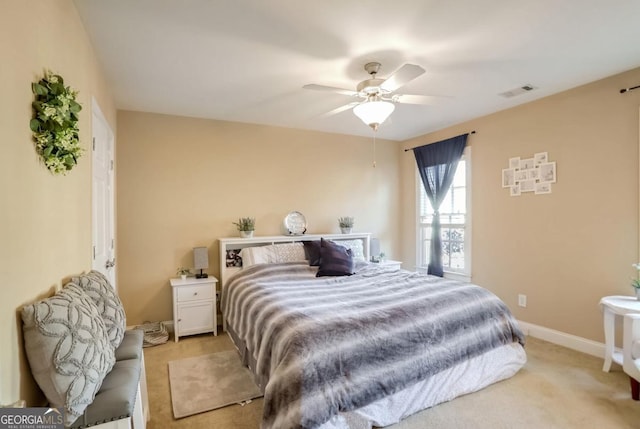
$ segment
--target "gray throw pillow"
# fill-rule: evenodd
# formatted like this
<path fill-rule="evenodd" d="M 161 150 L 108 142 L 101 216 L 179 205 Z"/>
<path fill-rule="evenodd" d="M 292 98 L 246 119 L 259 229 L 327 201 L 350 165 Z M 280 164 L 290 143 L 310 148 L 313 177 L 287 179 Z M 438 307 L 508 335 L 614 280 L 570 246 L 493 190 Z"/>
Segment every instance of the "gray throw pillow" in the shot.
<path fill-rule="evenodd" d="M 25 348 L 32 374 L 51 405 L 65 409 L 65 426 L 71 425 L 92 402 L 104 379 L 115 363 L 114 350 L 107 338 L 105 325 L 91 299 L 76 285 L 68 284 L 58 293 L 52 297 L 22 308 L 22 314 Z"/>
<path fill-rule="evenodd" d="M 94 270 L 80 276 L 72 278 L 71 283 L 75 284 L 82 288 L 86 294 L 90 297 L 96 306 L 105 324 L 109 340 L 115 350 L 120 345 L 124 337 L 124 333 L 126 329 L 126 317 L 122 303 L 109 281 L 102 273 Z"/>

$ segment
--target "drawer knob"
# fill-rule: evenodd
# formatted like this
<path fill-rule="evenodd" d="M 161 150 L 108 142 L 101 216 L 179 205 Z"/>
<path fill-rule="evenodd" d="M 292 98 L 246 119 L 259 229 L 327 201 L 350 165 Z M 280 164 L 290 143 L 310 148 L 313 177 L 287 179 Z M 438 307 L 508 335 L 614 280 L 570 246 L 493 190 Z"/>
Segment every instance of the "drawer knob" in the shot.
<path fill-rule="evenodd" d="M 195 292 L 194 295 L 198 295 L 198 292 Z"/>
<path fill-rule="evenodd" d="M 181 319 L 178 319 L 178 322 L 181 322 Z"/>

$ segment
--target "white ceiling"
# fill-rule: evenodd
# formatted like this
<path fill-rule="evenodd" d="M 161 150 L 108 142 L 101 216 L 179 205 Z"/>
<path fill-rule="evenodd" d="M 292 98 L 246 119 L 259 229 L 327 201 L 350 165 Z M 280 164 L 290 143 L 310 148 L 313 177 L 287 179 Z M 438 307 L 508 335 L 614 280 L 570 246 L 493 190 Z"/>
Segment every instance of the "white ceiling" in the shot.
<path fill-rule="evenodd" d="M 640 66 L 640 0 L 320 0 L 74 0 L 113 92 L 117 108 L 121 109 L 253 123 L 365 136 L 373 134 L 350 110 L 324 118 L 322 114 L 352 101 L 348 96 L 302 89 L 308 83 L 354 89 L 358 82 L 368 77 L 362 65 L 373 60 L 383 64 L 378 77 L 387 77 L 406 62 L 425 67 L 426 73 L 401 88 L 398 93 L 444 96 L 434 105 L 426 106 L 401 104 L 377 132 L 380 138 L 403 140 L 532 100 Z M 531 83 L 537 90 L 507 100 L 497 94 Z"/>

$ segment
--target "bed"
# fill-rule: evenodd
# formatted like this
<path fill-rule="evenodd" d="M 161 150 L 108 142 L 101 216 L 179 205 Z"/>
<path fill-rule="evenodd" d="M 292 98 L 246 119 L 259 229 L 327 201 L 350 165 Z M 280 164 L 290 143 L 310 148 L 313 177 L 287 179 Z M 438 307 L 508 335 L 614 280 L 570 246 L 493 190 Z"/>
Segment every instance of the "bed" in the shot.
<path fill-rule="evenodd" d="M 515 320 L 504 303 L 488 290 L 477 286 L 365 262 L 364 253 L 354 265 L 354 275 L 316 277 L 324 266 L 310 266 L 308 260 L 260 260 L 238 270 L 222 284 L 221 308 L 227 331 L 264 394 L 263 429 L 311 428 L 332 429 L 342 428 L 359 429 L 390 425 L 420 410 L 477 390 L 514 375 L 525 364 L 524 338 Z M 296 258 L 290 252 L 286 252 L 288 259 Z"/>

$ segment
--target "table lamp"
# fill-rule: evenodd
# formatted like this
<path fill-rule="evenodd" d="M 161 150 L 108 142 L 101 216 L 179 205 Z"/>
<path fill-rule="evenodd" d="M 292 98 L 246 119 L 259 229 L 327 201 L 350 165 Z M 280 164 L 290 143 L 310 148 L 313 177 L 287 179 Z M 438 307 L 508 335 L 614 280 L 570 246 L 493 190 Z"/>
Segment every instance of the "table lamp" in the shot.
<path fill-rule="evenodd" d="M 203 269 L 208 269 L 208 249 L 205 247 L 193 247 L 194 261 L 194 270 L 200 270 L 200 273 L 196 273 L 195 278 L 208 278 L 208 273 L 203 273 Z"/>

